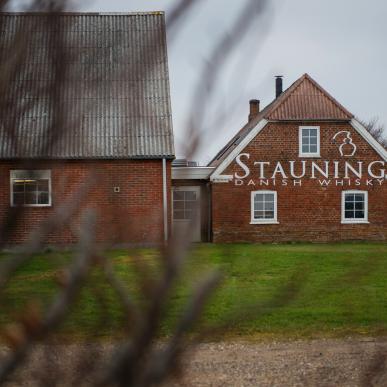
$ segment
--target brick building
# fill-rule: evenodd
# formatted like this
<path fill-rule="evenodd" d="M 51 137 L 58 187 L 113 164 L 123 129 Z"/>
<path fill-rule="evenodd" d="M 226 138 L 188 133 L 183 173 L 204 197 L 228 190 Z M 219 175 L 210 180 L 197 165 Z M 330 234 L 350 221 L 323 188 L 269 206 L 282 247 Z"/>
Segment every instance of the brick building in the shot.
<path fill-rule="evenodd" d="M 167 238 L 170 219 L 171 164 L 174 154 L 164 13 L 157 12 L 128 14 L 64 14 L 53 16 L 42 14 L 10 13 L 0 15 L 1 36 L 0 55 L 16 51 L 15 44 L 22 44 L 24 52 L 17 69 L 7 77 L 9 98 L 0 108 L 0 223 L 10 226 L 0 234 L 10 244 L 23 242 L 47 219 L 63 216 L 63 211 L 71 211 L 70 202 L 77 202 L 77 210 L 72 213 L 68 224 L 50 232 L 45 241 L 50 244 L 74 243 L 78 239 L 82 214 L 86 208 L 95 209 L 97 214 L 97 241 L 115 243 L 156 244 Z M 21 43 L 17 40 L 20 30 L 26 39 Z M 48 93 L 55 87 L 55 101 Z M 28 108 L 24 109 L 23 103 L 29 103 Z M 64 114 L 58 114 L 62 106 Z"/>
<path fill-rule="evenodd" d="M 359 121 L 310 77 L 306 73 L 286 90 L 282 92 L 282 78 L 276 78 L 276 99 L 260 112 L 258 100 L 251 101 L 249 121 L 216 156 L 206 168 L 172 168 L 174 190 L 194 192 L 194 188 L 203 195 L 203 186 L 209 184 L 210 205 L 202 206 L 199 214 L 203 237 L 210 228 L 211 234 L 206 240 L 210 238 L 215 242 L 271 242 L 310 241 L 319 242 L 349 240 L 374 240 L 385 241 L 387 237 L 387 193 L 386 170 L 387 152 L 367 131 Z M 207 225 L 203 231 L 203 224 Z"/>
<path fill-rule="evenodd" d="M 87 207 L 97 211 L 97 241 L 118 244 L 156 244 L 168 239 L 172 231 L 187 233 L 193 241 L 236 242 L 332 241 L 337 240 L 387 240 L 387 191 L 385 167 L 387 152 L 367 131 L 357 119 L 306 74 L 283 92 L 281 78 L 276 79 L 276 99 L 261 111 L 258 100 L 251 101 L 248 122 L 215 157 L 207 167 L 175 163 L 171 112 L 164 14 L 157 12 L 128 14 L 63 14 L 49 17 L 44 14 L 0 14 L 1 35 L 0 52 L 2 59 L 13 50 L 20 31 L 28 32 L 22 43 L 24 59 L 2 79 L 8 82 L 7 97 L 0 104 L 0 224 L 7 226 L 0 233 L 6 243 L 21 243 L 50 219 L 69 218 L 64 226 L 50 230 L 46 238 L 48 244 L 67 244 L 77 242 L 82 214 Z"/>

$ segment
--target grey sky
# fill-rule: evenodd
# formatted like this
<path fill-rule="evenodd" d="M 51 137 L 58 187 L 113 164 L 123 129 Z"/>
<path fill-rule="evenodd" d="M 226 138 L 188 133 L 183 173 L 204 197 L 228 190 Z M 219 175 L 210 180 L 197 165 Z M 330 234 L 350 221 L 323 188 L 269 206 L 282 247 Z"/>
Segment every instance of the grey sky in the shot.
<path fill-rule="evenodd" d="M 285 75 L 284 86 L 288 86 L 306 71 L 314 78 L 349 110 L 361 119 L 367 120 L 378 116 L 381 123 L 387 124 L 387 115 L 385 91 L 387 87 L 387 52 L 386 48 L 387 26 L 384 19 L 387 15 L 387 2 L 383 0 L 364 1 L 354 0 L 271 0 L 272 9 L 265 15 L 265 19 L 251 29 L 249 37 L 236 48 L 231 59 L 222 73 L 220 86 L 216 91 L 216 103 L 222 103 L 227 109 L 225 122 L 219 122 L 206 139 L 206 145 L 198 156 L 201 162 L 206 162 L 217 152 L 246 121 L 248 113 L 248 99 L 259 98 L 263 107 L 274 98 L 274 74 Z M 190 108 L 191 94 L 200 74 L 199 70 L 223 32 L 230 28 L 243 1 L 225 0 L 205 0 L 191 14 L 169 46 L 169 54 L 172 100 L 177 156 L 182 156 L 184 152 L 184 129 Z M 170 10 L 175 0 L 108 0 L 84 0 L 81 11 L 106 11 L 125 12 L 157 10 Z M 207 122 L 212 122 L 214 106 L 209 106 L 210 111 Z M 207 132 L 211 128 L 203 128 Z"/>

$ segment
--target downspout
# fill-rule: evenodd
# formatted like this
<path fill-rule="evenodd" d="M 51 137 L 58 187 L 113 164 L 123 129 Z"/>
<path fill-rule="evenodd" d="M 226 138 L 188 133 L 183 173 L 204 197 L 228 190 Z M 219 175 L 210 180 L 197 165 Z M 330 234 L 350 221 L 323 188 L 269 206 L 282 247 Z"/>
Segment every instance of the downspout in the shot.
<path fill-rule="evenodd" d="M 166 159 L 164 158 L 162 159 L 163 175 L 163 211 L 164 231 L 164 242 L 166 243 L 168 240 L 168 205 L 167 184 L 167 166 Z"/>
<path fill-rule="evenodd" d="M 212 241 L 212 189 L 211 184 L 209 181 L 206 185 L 208 198 L 208 223 L 207 228 L 208 226 L 207 233 L 207 242 L 211 243 Z"/>

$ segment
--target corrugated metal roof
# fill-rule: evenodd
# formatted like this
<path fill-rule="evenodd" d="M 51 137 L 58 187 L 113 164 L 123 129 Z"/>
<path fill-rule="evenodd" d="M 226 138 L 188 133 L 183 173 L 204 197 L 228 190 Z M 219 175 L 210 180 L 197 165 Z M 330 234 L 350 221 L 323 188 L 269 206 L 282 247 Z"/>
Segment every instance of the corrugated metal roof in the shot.
<path fill-rule="evenodd" d="M 0 118 L 0 158 L 149 158 L 174 157 L 174 151 L 164 13 L 159 12 L 132 14 L 64 14 L 57 16 L 55 27 L 50 26 L 51 30 L 47 31 L 47 14 L 0 14 L 0 54 L 12 53 L 14 40 L 19 30 L 30 31 L 24 35 L 26 51 L 22 65 L 10 83 L 8 107 Z M 57 76 L 51 54 L 52 41 L 51 32 L 59 34 L 64 44 L 63 58 L 65 62 L 62 87 L 57 92 L 57 97 L 64 112 L 63 132 L 53 141 L 47 141 L 48 132 L 52 126 L 54 118 L 52 103 L 48 97 L 47 86 Z M 20 116 L 20 103 L 29 103 L 28 109 Z"/>
<path fill-rule="evenodd" d="M 211 161 L 208 166 L 218 166 L 261 120 L 265 119 L 273 121 L 327 121 L 350 121 L 354 116 L 349 112 L 315 81 L 308 75 L 308 74 L 304 74 L 276 99 L 267 106 L 253 119 L 242 128 Z"/>
<path fill-rule="evenodd" d="M 349 120 L 354 117 L 326 91 L 311 78 L 308 74 L 304 74 L 297 83 L 292 86 L 288 91 L 285 96 L 277 106 L 264 116 L 270 120 Z"/>

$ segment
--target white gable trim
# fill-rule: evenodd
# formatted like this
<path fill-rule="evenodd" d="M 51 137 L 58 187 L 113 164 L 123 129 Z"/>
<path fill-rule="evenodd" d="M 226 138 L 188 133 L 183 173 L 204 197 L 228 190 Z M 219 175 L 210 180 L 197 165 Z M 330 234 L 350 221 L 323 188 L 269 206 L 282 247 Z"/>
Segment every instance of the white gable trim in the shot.
<path fill-rule="evenodd" d="M 368 143 L 384 160 L 385 161 L 387 161 L 387 152 L 383 147 L 369 132 L 364 126 L 364 125 L 357 120 L 356 119 L 352 119 L 351 121 L 351 125 Z"/>
<path fill-rule="evenodd" d="M 222 162 L 215 170 L 210 176 L 210 180 L 214 182 L 228 182 L 233 179 L 233 175 L 222 175 L 222 173 L 233 161 L 246 146 L 252 141 L 267 124 L 269 122 L 265 119 L 262 119 L 234 149 Z"/>
<path fill-rule="evenodd" d="M 222 162 L 213 172 L 209 179 L 215 183 L 228 182 L 234 179 L 232 175 L 223 175 L 222 173 L 234 160 L 240 153 L 260 132 L 268 123 L 267 119 L 262 119 L 238 145 L 234 149 Z M 383 147 L 368 131 L 358 120 L 352 119 L 350 122 L 351 125 L 367 142 L 386 162 L 387 160 L 387 151 Z"/>

